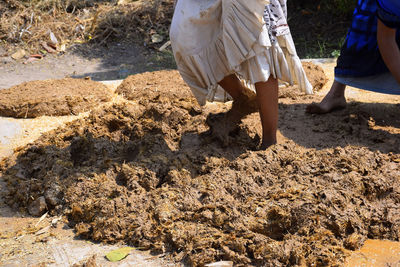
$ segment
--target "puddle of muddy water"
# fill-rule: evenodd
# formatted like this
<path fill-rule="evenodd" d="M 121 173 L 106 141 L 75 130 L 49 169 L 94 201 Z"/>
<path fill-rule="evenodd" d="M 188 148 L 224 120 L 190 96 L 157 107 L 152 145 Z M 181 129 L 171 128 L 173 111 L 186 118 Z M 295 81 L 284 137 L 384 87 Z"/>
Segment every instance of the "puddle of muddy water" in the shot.
<path fill-rule="evenodd" d="M 363 267 L 389 267 L 387 266 L 400 267 L 400 243 L 396 242 L 380 240 L 367 240 L 364 245 L 359 251 L 353 252 L 351 256 L 347 260 L 346 267 L 354 267 L 358 266 Z"/>

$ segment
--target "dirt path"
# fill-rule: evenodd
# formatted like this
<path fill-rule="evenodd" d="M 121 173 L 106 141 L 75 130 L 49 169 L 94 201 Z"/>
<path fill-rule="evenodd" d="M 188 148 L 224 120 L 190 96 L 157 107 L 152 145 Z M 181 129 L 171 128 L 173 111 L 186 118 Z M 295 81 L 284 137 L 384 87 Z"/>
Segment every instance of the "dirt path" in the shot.
<path fill-rule="evenodd" d="M 11 58 L 11 53 L 14 51 L 7 52 L 0 47 L 0 89 L 8 88 L 26 81 L 36 80 L 53 79 L 68 77 L 80 78 L 83 77 L 89 77 L 93 80 L 100 81 L 122 79 L 131 74 L 140 73 L 144 71 L 161 69 L 168 67 L 175 67 L 170 54 L 167 52 L 162 53 L 155 50 L 151 51 L 131 42 L 121 42 L 119 43 L 110 43 L 107 47 L 101 46 L 77 44 L 69 49 L 66 53 L 61 53 L 57 55 L 49 54 L 41 60 L 25 64 L 26 58 L 23 58 L 16 61 Z"/>

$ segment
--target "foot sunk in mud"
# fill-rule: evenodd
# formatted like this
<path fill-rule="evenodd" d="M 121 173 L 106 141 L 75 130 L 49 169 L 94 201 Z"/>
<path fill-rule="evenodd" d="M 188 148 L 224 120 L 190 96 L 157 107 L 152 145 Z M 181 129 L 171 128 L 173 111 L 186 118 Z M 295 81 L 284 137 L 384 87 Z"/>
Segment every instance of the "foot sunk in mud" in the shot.
<path fill-rule="evenodd" d="M 238 101 L 233 101 L 232 106 L 230 110 L 226 112 L 216 113 L 210 113 L 207 117 L 206 122 L 210 129 L 211 135 L 221 142 L 224 147 L 228 146 L 231 137 L 238 128 L 243 118 L 247 117 L 246 116 L 258 111 L 258 106 L 254 95 Z"/>

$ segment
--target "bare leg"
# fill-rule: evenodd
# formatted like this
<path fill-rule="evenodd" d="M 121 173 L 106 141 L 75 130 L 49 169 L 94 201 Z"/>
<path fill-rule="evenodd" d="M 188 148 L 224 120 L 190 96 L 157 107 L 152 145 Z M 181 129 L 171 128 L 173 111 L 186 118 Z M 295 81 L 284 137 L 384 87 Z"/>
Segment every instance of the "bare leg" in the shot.
<path fill-rule="evenodd" d="M 252 91 L 244 86 L 234 73 L 224 78 L 219 84 L 222 88 L 232 96 L 233 100 L 232 108 L 228 112 L 215 114 L 210 114 L 207 118 L 206 122 L 209 126 L 213 136 L 218 138 L 226 147 L 229 142 L 229 133 L 236 129 L 242 119 L 246 116 L 257 111 L 258 111 L 258 104 L 256 98 L 256 94 Z"/>
<path fill-rule="evenodd" d="M 257 95 L 257 101 L 259 105 L 259 110 L 261 121 L 263 133 L 261 149 L 265 149 L 277 142 L 276 136 L 278 120 L 278 82 L 276 78 L 270 77 L 267 82 L 260 82 L 255 84 Z"/>
<path fill-rule="evenodd" d="M 220 119 L 214 120 L 209 119 L 208 123 L 213 130 L 214 127 L 214 134 L 220 138 L 225 144 L 227 141 L 227 135 L 233 130 L 243 117 L 258 110 L 259 110 L 263 133 L 261 149 L 265 149 L 276 143 L 276 136 L 278 120 L 278 81 L 274 78 L 271 77 L 267 82 L 260 82 L 255 84 L 257 94 L 252 93 L 249 89 L 245 88 L 236 75 L 231 75 L 224 78 L 219 84 L 225 90 L 234 98 L 232 109 L 227 112 L 222 122 Z"/>
<path fill-rule="evenodd" d="M 229 115 L 231 118 L 235 117 L 238 122 L 245 116 L 258 111 L 258 104 L 256 100 L 256 94 L 252 91 L 244 86 L 240 80 L 239 80 L 235 74 L 233 74 L 224 78 L 219 84 L 222 88 L 232 96 L 233 100 L 232 108 Z"/>
<path fill-rule="evenodd" d="M 334 81 L 330 90 L 328 93 L 321 102 L 322 103 L 316 104 L 318 103 L 313 103 L 307 106 L 306 111 L 307 113 L 316 114 L 323 114 L 331 112 L 335 110 L 342 109 L 346 107 L 345 91 L 346 85 L 338 82 Z"/>
<path fill-rule="evenodd" d="M 231 74 L 223 79 L 223 80 L 219 82 L 219 85 L 227 92 L 231 95 L 233 99 L 237 101 L 238 100 L 241 98 L 243 89 L 243 86 L 241 82 L 237 77 L 235 74 Z"/>

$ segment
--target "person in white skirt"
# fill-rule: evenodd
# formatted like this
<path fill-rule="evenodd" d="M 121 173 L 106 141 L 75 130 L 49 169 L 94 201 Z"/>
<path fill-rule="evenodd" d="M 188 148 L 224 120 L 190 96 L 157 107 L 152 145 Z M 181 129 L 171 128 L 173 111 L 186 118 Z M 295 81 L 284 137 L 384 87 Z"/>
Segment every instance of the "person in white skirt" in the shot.
<path fill-rule="evenodd" d="M 258 109 L 260 114 L 263 133 L 261 149 L 265 149 L 276 143 L 276 136 L 278 120 L 278 79 L 292 84 L 296 82 L 308 94 L 312 94 L 312 87 L 307 78 L 297 55 L 287 22 L 287 15 L 286 0 L 180 0 L 176 3 L 170 31 L 171 44 L 178 69 L 183 79 L 189 86 L 200 105 L 204 105 L 208 101 L 227 101 L 233 99 L 232 111 L 237 106 L 235 116 L 241 117 Z M 256 96 L 252 97 L 248 88 L 256 92 Z"/>

